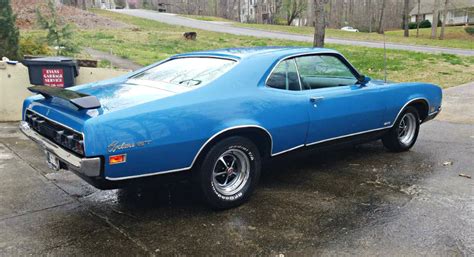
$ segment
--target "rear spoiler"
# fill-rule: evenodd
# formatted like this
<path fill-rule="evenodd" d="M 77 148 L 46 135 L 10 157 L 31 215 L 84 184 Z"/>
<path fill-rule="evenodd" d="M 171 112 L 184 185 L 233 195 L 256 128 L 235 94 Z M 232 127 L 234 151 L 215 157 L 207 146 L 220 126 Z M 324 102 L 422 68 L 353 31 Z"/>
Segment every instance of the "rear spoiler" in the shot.
<path fill-rule="evenodd" d="M 44 86 L 33 86 L 28 88 L 28 90 L 34 93 L 40 94 L 46 98 L 51 98 L 56 97 L 67 100 L 74 105 L 80 109 L 95 109 L 101 107 L 99 100 L 94 96 L 86 94 L 81 93 L 74 91 L 61 88 L 52 87 Z"/>

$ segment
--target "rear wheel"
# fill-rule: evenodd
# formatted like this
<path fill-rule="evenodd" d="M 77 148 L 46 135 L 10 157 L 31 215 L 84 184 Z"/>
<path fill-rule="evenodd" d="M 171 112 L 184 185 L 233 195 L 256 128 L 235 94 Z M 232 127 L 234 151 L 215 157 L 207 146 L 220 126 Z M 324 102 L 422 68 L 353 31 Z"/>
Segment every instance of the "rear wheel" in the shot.
<path fill-rule="evenodd" d="M 225 209 L 238 206 L 247 201 L 257 185 L 260 174 L 261 162 L 260 155 L 257 148 L 253 142 L 246 138 L 237 136 L 233 136 L 225 139 L 219 142 L 210 149 L 205 156 L 195 175 L 195 182 L 205 202 L 212 207 L 216 209 Z"/>
<path fill-rule="evenodd" d="M 390 130 L 382 139 L 383 145 L 391 151 L 396 152 L 406 151 L 410 149 L 415 143 L 419 132 L 420 122 L 419 115 L 415 107 L 408 106 L 403 112 Z"/>

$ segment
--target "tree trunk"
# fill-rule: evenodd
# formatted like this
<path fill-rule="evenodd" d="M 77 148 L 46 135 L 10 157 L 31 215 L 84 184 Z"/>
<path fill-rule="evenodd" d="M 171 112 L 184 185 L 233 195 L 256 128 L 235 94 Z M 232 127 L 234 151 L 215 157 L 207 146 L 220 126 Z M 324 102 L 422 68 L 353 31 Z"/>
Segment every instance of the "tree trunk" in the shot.
<path fill-rule="evenodd" d="M 444 38 L 445 27 L 446 23 L 447 15 L 449 0 L 445 0 L 443 12 L 442 25 L 439 38 L 441 40 L 445 39 Z"/>
<path fill-rule="evenodd" d="M 325 31 L 326 24 L 325 13 L 325 4 L 327 4 L 329 0 L 314 0 L 315 20 L 315 30 L 313 44 L 314 47 L 324 47 Z"/>
<path fill-rule="evenodd" d="M 419 35 L 420 19 L 420 10 L 421 0 L 418 0 L 417 5 L 417 14 L 416 18 L 417 24 L 417 28 L 416 37 L 420 36 Z"/>
<path fill-rule="evenodd" d="M 439 17 L 439 0 L 435 0 L 434 4 L 433 17 L 432 27 L 431 34 L 431 38 L 434 39 L 436 38 L 437 34 L 437 28 Z"/>
<path fill-rule="evenodd" d="M 369 14 L 368 17 L 368 21 L 369 25 L 368 23 L 369 33 L 373 32 L 372 31 L 372 16 L 373 18 L 372 10 L 371 6 L 372 6 L 371 0 L 368 0 L 367 5 L 367 13 Z"/>
<path fill-rule="evenodd" d="M 409 25 L 408 27 L 409 19 L 409 0 L 404 0 L 404 12 L 403 17 L 404 33 L 404 37 L 409 37 Z"/>
<path fill-rule="evenodd" d="M 383 22 L 385 6 L 386 6 L 386 0 L 381 0 L 382 2 L 381 12 L 380 14 L 378 27 L 378 31 L 376 31 L 380 34 L 383 34 L 384 32 Z"/>
<path fill-rule="evenodd" d="M 242 22 L 241 9 L 241 0 L 238 0 L 238 21 L 241 22 Z"/>

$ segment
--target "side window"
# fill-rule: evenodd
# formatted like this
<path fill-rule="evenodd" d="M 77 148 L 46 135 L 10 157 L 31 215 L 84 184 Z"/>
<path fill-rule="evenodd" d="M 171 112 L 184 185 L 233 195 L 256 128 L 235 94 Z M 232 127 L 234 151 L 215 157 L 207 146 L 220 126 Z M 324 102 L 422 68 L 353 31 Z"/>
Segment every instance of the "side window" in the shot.
<path fill-rule="evenodd" d="M 270 87 L 279 89 L 297 91 L 300 90 L 300 87 L 298 75 L 294 59 L 289 59 L 279 63 L 268 78 L 266 85 Z"/>
<path fill-rule="evenodd" d="M 357 80 L 348 67 L 335 56 L 327 55 L 313 55 L 311 56 L 306 56 L 298 57 L 295 59 L 301 79 L 303 90 L 307 90 L 320 88 L 342 86 L 352 85 L 356 83 Z"/>

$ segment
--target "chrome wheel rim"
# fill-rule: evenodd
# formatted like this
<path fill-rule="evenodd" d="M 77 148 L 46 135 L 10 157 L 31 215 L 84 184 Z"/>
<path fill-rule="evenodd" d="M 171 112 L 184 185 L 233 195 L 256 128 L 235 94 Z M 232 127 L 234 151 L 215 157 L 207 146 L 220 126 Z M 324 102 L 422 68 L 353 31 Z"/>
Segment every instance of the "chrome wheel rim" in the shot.
<path fill-rule="evenodd" d="M 230 149 L 221 154 L 217 160 L 214 165 L 212 177 L 212 182 L 215 189 L 221 194 L 227 196 L 233 195 L 240 191 L 244 187 L 247 182 L 249 178 L 250 172 L 250 161 L 248 157 L 242 150 L 236 149 Z"/>
<path fill-rule="evenodd" d="M 398 137 L 400 142 L 405 145 L 409 145 L 413 140 L 415 136 L 416 128 L 416 118 L 414 114 L 410 113 L 406 113 L 402 118 L 400 121 L 398 128 Z"/>

